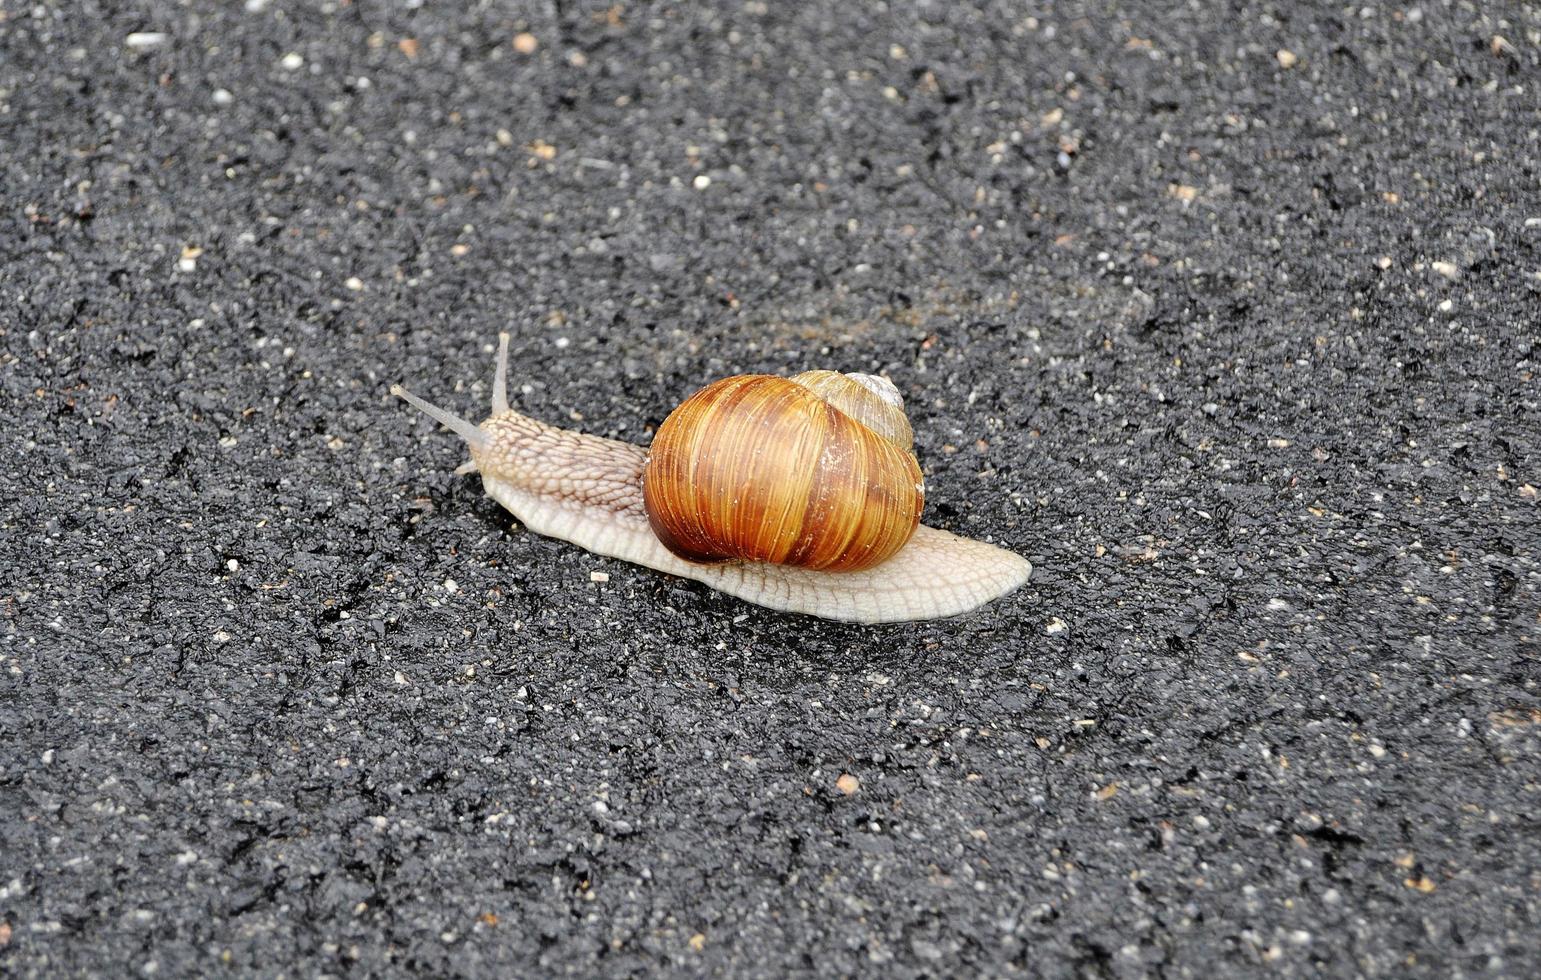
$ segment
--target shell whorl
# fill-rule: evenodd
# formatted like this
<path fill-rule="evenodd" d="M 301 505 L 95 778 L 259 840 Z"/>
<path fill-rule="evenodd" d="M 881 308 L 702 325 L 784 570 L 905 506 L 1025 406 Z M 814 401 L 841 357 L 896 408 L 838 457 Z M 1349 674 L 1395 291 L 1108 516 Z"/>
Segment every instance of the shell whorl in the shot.
<path fill-rule="evenodd" d="M 893 443 L 906 452 L 913 452 L 913 431 L 903 407 L 903 400 L 896 386 L 886 378 L 874 375 L 818 370 L 792 376 L 791 381 L 811 391 L 848 416 Z"/>

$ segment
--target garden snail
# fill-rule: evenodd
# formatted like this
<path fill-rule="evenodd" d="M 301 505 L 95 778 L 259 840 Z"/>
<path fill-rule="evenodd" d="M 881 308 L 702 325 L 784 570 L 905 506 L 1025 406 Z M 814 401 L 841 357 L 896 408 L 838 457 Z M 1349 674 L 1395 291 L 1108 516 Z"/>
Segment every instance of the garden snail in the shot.
<path fill-rule="evenodd" d="M 1009 551 L 919 524 L 924 488 L 898 391 L 884 378 L 819 371 L 793 377 L 737 376 L 713 383 L 685 400 L 659 427 L 650 449 L 552 427 L 510 410 L 507 399 L 508 334 L 501 334 L 492 393 L 492 415 L 478 426 L 393 385 L 390 391 L 462 436 L 472 458 L 456 472 L 481 474 L 486 492 L 533 531 L 565 540 L 589 550 L 697 581 L 759 605 L 831 619 L 869 623 L 939 618 L 967 611 L 1014 590 L 1028 579 L 1031 564 Z"/>

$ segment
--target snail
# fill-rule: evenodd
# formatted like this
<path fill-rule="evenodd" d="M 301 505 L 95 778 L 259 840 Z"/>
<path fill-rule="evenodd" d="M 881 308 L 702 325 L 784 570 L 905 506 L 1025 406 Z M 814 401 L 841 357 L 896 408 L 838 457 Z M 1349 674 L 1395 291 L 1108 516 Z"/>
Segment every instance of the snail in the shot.
<path fill-rule="evenodd" d="M 499 337 L 490 416 L 478 426 L 393 384 L 389 391 L 457 433 L 466 442 L 471 458 L 456 473 L 480 473 L 486 492 L 534 532 L 572 542 L 588 550 L 700 582 L 727 594 L 770 608 L 836 620 L 872 623 L 940 618 L 970 610 L 1020 587 L 1032 572 L 1028 560 L 1003 549 L 919 524 L 925 489 L 898 390 L 883 377 L 820 371 L 795 376 L 739 375 L 710 384 L 681 403 L 658 428 L 650 449 L 550 426 L 511 410 L 507 398 L 509 335 Z"/>

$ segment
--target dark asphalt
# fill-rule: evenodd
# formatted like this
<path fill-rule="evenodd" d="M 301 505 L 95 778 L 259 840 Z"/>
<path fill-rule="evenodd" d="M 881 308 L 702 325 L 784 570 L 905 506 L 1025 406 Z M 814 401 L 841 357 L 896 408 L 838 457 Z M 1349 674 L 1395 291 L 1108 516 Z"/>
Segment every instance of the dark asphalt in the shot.
<path fill-rule="evenodd" d="M 1535 976 L 1541 973 L 1541 354 L 1541 8 L 1519 3 L 952 4 L 610 3 L 0 2 L 0 918 L 0 975 L 623 975 Z M 1036 566 L 1026 589 L 959 620 L 868 629 L 781 615 L 527 533 L 454 470 L 462 450 L 385 392 L 398 379 L 458 412 L 483 410 L 497 330 L 514 331 L 515 404 L 537 417 L 640 443 L 684 394 L 725 373 L 831 367 L 889 373 L 908 398 L 930 490 L 926 522 L 1005 543 Z"/>

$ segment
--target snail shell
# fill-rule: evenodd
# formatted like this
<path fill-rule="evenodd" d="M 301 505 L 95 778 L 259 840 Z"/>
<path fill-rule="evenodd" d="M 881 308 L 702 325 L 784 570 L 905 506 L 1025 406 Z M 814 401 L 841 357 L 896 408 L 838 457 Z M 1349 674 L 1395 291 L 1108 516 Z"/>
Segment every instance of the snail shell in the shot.
<path fill-rule="evenodd" d="M 939 618 L 973 609 L 1021 586 L 1032 572 L 1027 560 L 995 546 L 916 523 L 922 502 L 921 477 L 897 390 L 881 378 L 813 371 L 795 378 L 731 378 L 707 387 L 680 406 L 657 432 L 651 453 L 631 444 L 557 428 L 510 410 L 507 399 L 508 334 L 502 334 L 492 389 L 492 415 L 478 426 L 393 384 L 390 391 L 462 436 L 471 457 L 457 472 L 480 473 L 486 492 L 533 531 L 575 543 L 588 550 L 690 579 L 762 606 L 837 620 L 872 623 Z M 727 511 L 738 526 L 724 554 L 709 534 L 705 545 L 692 535 L 705 516 Z M 789 449 L 764 435 L 789 426 L 773 405 L 792 406 L 791 416 L 812 420 L 811 431 L 791 427 L 793 466 L 778 461 Z M 849 515 L 846 504 L 826 505 L 816 486 L 827 486 L 879 504 L 873 514 Z M 809 494 L 759 488 L 759 473 L 787 474 L 809 486 Z M 808 527 L 830 525 L 845 544 L 809 543 Z M 659 510 L 649 506 L 648 496 L 669 495 L 672 482 L 685 486 L 685 496 Z M 735 397 L 764 411 L 739 422 L 727 403 Z M 697 431 L 713 419 L 743 431 L 727 438 Z M 716 483 L 722 495 L 695 491 L 697 470 Z M 809 441 L 822 450 L 798 454 L 797 446 Z M 797 559 L 800 564 L 778 564 L 761 556 Z M 751 552 L 734 551 L 735 541 L 749 541 Z M 706 454 L 690 455 L 708 442 L 718 447 Z M 676 441 L 675 430 L 693 435 Z"/>
<path fill-rule="evenodd" d="M 830 371 L 790 378 L 758 375 L 730 376 L 699 390 L 671 413 L 655 434 L 643 477 L 644 500 L 651 527 L 666 548 L 685 559 L 699 562 L 735 559 L 843 571 L 871 568 L 893 556 L 914 535 L 924 503 L 923 476 L 909 444 L 909 428 L 893 385 L 881 379 L 852 380 Z M 881 434 L 840 408 L 839 403 L 885 430 Z"/>

